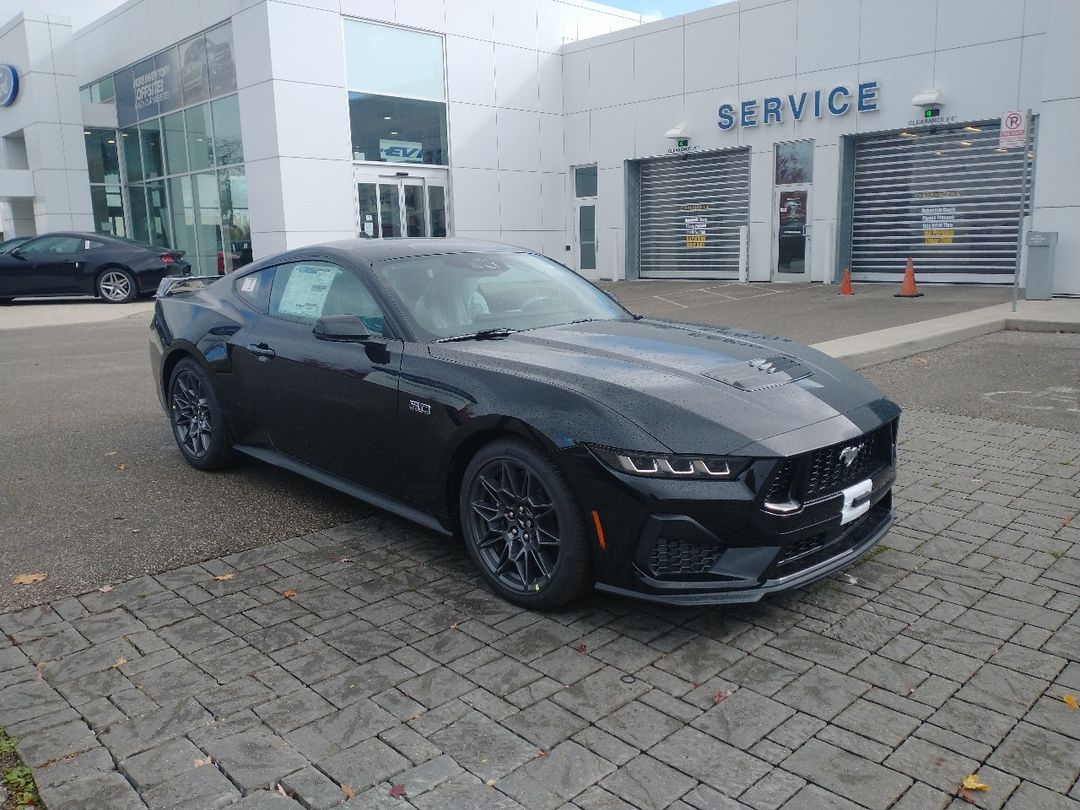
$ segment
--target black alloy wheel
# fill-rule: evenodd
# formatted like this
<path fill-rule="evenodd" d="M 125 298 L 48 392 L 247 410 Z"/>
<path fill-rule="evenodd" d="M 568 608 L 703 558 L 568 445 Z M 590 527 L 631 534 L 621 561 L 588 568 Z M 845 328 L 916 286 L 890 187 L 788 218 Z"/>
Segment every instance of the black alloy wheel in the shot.
<path fill-rule="evenodd" d="M 524 441 L 498 441 L 480 451 L 467 468 L 461 493 L 460 511 L 467 548 L 487 581 L 508 601 L 530 608 L 556 607 L 581 596 L 592 584 L 592 566 L 579 508 L 565 480 L 547 459 Z"/>
<path fill-rule="evenodd" d="M 196 468 L 207 470 L 221 468 L 234 460 L 234 452 L 227 434 L 222 411 L 211 381 L 206 373 L 195 361 L 185 358 L 178 363 L 172 374 L 169 389 L 169 412 L 175 440 L 185 459 Z"/>

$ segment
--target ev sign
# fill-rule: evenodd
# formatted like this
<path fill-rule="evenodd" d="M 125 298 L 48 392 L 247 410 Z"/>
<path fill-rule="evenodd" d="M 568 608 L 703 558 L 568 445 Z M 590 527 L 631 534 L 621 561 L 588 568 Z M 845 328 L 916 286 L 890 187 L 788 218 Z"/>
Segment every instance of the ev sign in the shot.
<path fill-rule="evenodd" d="M 999 138 L 999 148 L 1022 148 L 1026 145 L 1027 125 L 1027 117 L 1025 111 L 1014 110 L 1004 112 L 1001 118 Z"/>
<path fill-rule="evenodd" d="M 401 162 L 418 163 L 423 162 L 423 143 L 384 139 L 379 140 L 380 159 L 389 162 Z"/>

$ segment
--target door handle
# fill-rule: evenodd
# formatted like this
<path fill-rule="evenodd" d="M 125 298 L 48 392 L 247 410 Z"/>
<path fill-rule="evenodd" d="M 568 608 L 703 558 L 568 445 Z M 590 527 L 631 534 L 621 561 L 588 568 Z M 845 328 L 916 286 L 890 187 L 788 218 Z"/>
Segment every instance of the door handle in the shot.
<path fill-rule="evenodd" d="M 260 343 L 258 344 L 249 344 L 248 348 L 250 352 L 261 360 L 270 359 L 276 357 L 276 352 L 265 343 Z"/>

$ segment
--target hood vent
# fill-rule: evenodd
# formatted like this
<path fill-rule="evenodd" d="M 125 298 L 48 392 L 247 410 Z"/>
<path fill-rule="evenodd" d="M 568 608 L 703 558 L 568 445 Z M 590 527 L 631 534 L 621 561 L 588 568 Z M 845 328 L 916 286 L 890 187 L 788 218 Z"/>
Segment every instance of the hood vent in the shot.
<path fill-rule="evenodd" d="M 744 391 L 755 391 L 779 386 L 809 377 L 814 373 L 798 360 L 787 355 L 777 355 L 772 357 L 756 359 L 729 364 L 704 372 L 705 376 Z"/>

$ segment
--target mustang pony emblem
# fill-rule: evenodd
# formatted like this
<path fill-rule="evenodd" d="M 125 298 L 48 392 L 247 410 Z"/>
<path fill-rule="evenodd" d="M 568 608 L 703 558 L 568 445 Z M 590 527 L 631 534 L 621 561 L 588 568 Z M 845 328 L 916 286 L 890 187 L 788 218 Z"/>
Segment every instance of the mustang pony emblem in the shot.
<path fill-rule="evenodd" d="M 840 452 L 839 457 L 846 467 L 851 467 L 859 453 L 860 448 L 857 444 L 843 448 Z"/>

